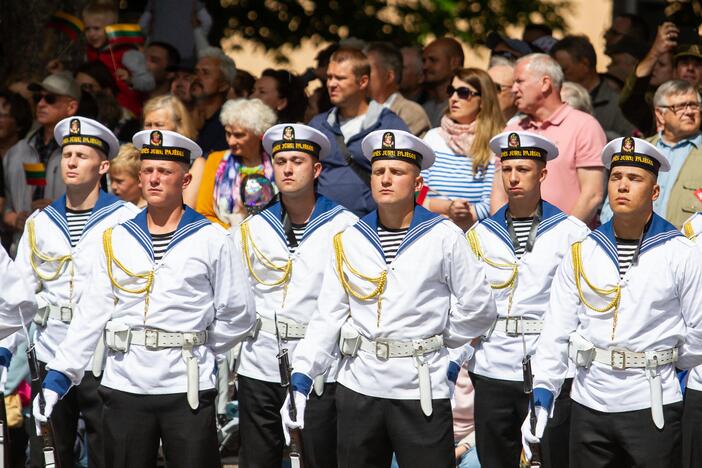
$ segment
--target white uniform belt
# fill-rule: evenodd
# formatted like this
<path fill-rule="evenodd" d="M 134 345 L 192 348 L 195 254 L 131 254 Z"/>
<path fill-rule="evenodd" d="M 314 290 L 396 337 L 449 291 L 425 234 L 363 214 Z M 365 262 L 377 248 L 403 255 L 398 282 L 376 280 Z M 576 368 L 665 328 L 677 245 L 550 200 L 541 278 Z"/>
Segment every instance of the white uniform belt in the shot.
<path fill-rule="evenodd" d="M 108 321 L 105 330 L 105 345 L 115 351 L 127 353 L 131 345 L 142 346 L 150 350 L 154 350 L 170 348 L 180 348 L 182 357 L 186 365 L 187 379 L 187 399 L 190 406 L 194 411 L 199 405 L 199 366 L 197 357 L 193 353 L 193 347 L 206 344 L 207 338 L 207 331 L 191 332 L 170 332 L 154 329 L 139 329 L 133 330 L 127 325 Z"/>
<path fill-rule="evenodd" d="M 536 319 L 525 319 L 521 317 L 506 317 L 497 319 L 494 330 L 504 333 L 509 336 L 519 336 L 523 334 L 527 335 L 536 334 L 540 334 L 543 328 L 544 321 Z"/>
<path fill-rule="evenodd" d="M 442 335 L 436 335 L 425 339 L 405 340 L 407 341 L 395 340 L 371 340 L 359 334 L 360 340 L 360 344 L 359 349 L 374 355 L 378 358 L 384 360 L 394 358 L 418 356 L 422 356 L 436 351 L 443 347 L 443 339 Z"/>
<path fill-rule="evenodd" d="M 48 304 L 47 306 L 40 308 L 34 318 L 34 322 L 43 327 L 47 324 L 49 318 L 55 319 L 67 323 L 71 322 L 73 314 L 73 305 L 69 304 L 60 305 Z"/>
<path fill-rule="evenodd" d="M 296 339 L 301 339 L 305 336 L 307 325 L 290 320 L 282 319 L 278 319 L 278 334 L 280 338 L 285 340 Z M 275 322 L 271 319 L 257 315 L 258 322 L 260 323 L 259 330 L 275 335 L 276 333 Z"/>
<path fill-rule="evenodd" d="M 677 361 L 678 353 L 677 347 L 661 351 L 647 352 L 634 352 L 622 349 L 611 349 L 607 350 L 598 348 L 594 348 L 594 361 L 604 364 L 609 365 L 614 369 L 622 370 L 629 368 L 643 368 L 656 367 L 673 363 Z"/>
<path fill-rule="evenodd" d="M 662 389 L 661 377 L 659 367 L 675 363 L 678 358 L 678 348 L 673 348 L 657 351 L 635 352 L 620 348 L 608 349 L 597 348 L 588 340 L 576 332 L 570 335 L 569 346 L 569 356 L 578 367 L 589 368 L 593 361 L 607 365 L 616 370 L 623 370 L 633 368 L 640 368 L 644 369 L 649 382 L 652 419 L 658 429 L 662 429 L 664 425 Z"/>
<path fill-rule="evenodd" d="M 195 332 L 169 332 L 153 329 L 145 329 L 131 330 L 121 331 L 107 331 L 107 333 L 121 334 L 128 333 L 128 344 L 143 346 L 150 349 L 162 349 L 166 348 L 205 345 L 207 338 L 207 331 Z M 107 342 L 112 342 L 108 337 Z"/>

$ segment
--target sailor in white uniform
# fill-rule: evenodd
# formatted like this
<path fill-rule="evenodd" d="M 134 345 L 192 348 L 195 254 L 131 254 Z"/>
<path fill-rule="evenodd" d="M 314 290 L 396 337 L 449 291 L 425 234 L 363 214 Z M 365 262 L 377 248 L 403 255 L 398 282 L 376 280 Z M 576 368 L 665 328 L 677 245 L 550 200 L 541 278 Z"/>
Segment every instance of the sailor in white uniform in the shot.
<path fill-rule="evenodd" d="M 278 201 L 240 225 L 235 240 L 244 257 L 249 273 L 249 281 L 256 300 L 257 326 L 252 335 L 243 343 L 238 363 L 238 399 L 240 404 L 241 462 L 243 466 L 280 468 L 284 446 L 284 439 L 279 410 L 285 400 L 286 390 L 280 383 L 289 377 L 281 377 L 277 355 L 285 348 L 291 357 L 299 340 L 304 337 L 308 322 L 315 311 L 323 274 L 333 254 L 333 236 L 357 221 L 357 217 L 334 202 L 316 193 L 315 186 L 322 168 L 320 160 L 329 154 L 330 143 L 324 134 L 310 127 L 299 124 L 280 124 L 269 129 L 263 136 L 263 149 L 271 155 L 279 194 Z M 303 433 L 305 467 L 336 467 L 336 431 L 335 380 L 337 367 L 336 362 L 321 377 L 306 409 L 306 426 Z"/>
<path fill-rule="evenodd" d="M 0 247 L 0 337 L 5 338 L 0 342 L 0 346 L 11 336 L 23 327 L 28 325 L 36 312 L 36 296 L 28 283 L 5 250 Z M 12 357 L 12 352 L 6 348 L 0 347 L 0 367 L 8 368 Z"/>
<path fill-rule="evenodd" d="M 702 460 L 702 366 L 697 366 L 687 373 L 682 425 L 683 468 L 702 468 Z M 692 216 L 684 223 L 682 231 L 685 236 L 696 244 L 698 250 L 702 251 L 702 212 L 698 212 Z"/>
<path fill-rule="evenodd" d="M 167 464 L 174 467 L 220 467 L 216 435 L 214 406 L 216 373 L 215 355 L 229 348 L 251 330 L 255 321 L 253 298 L 249 290 L 241 261 L 229 234 L 183 204 L 182 191 L 189 183 L 188 164 L 191 155 L 198 156 L 202 152 L 194 142 L 174 132 L 153 130 L 136 133 L 132 141 L 141 151 L 142 166 L 139 178 L 148 207 L 136 216 L 102 233 L 99 251 L 95 252 L 88 287 L 74 311 L 74 319 L 54 358 L 47 365 L 48 373 L 43 383 L 47 406 L 42 413 L 35 397 L 33 415 L 41 421 L 52 415 L 53 405 L 83 378 L 84 370 L 102 337 L 109 352 L 99 391 L 104 403 L 103 418 L 105 460 L 108 467 L 155 467 L 161 440 Z"/>
<path fill-rule="evenodd" d="M 569 368 L 569 358 L 575 363 L 576 369 L 571 394 L 570 464 L 574 467 L 680 467 L 682 396 L 674 367 L 689 368 L 702 362 L 702 254 L 674 226 L 652 212 L 652 204 L 661 191 L 656 183 L 658 171 L 669 171 L 669 162 L 655 147 L 643 140 L 626 137 L 613 140 L 603 149 L 602 160 L 611 169 L 608 184 L 609 201 L 614 213 L 613 219 L 595 230 L 584 241 L 575 243 L 565 257 L 554 278 L 545 324 L 533 360 L 536 425 L 532 428 L 528 417 L 522 427 L 524 442 L 535 443 L 542 437 L 554 397 L 558 395 Z"/>
<path fill-rule="evenodd" d="M 491 150 L 501 158 L 501 175 L 509 202 L 489 218 L 474 226 L 467 235 L 471 247 L 478 260 L 484 262 L 488 279 L 494 291 L 499 317 L 489 332 L 475 346 L 474 355 L 468 366 L 475 390 L 475 417 L 477 450 L 482 466 L 512 468 L 518 463 L 521 451 L 520 428 L 528 410 L 528 395 L 524 390 L 523 360 L 533 353 L 542 328 L 552 280 L 564 255 L 569 253 L 571 244 L 585 237 L 589 231 L 585 224 L 542 199 L 540 187 L 548 172 L 546 162 L 558 157 L 558 149 L 552 142 L 538 135 L 525 132 L 504 132 L 490 140 Z M 568 432 L 570 405 L 569 391 L 562 391 L 556 406 L 557 425 L 551 422 L 542 453 L 544 466 L 568 467 Z"/>
<path fill-rule="evenodd" d="M 37 325 L 36 334 L 32 341 L 39 364 L 39 374 L 44 375 L 45 366 L 54 356 L 58 347 L 64 340 L 75 311 L 75 306 L 91 283 L 90 276 L 92 264 L 102 246 L 102 233 L 105 229 L 134 216 L 139 210 L 134 206 L 100 190 L 100 179 L 109 169 L 109 159 L 118 154 L 119 142 L 111 131 L 98 122 L 87 118 L 77 116 L 67 118 L 58 123 L 54 130 L 54 139 L 62 147 L 61 174 L 67 193 L 42 210 L 34 212 L 29 218 L 19 244 L 15 264 L 33 291 L 37 291 L 38 312 L 32 317 Z M 85 421 L 90 465 L 100 468 L 104 466 L 101 431 L 102 405 L 97 391 L 100 373 L 87 373 L 55 408 L 53 423 L 56 430 L 55 447 L 62 466 L 75 466 L 74 446 L 79 416 L 82 412 Z M 33 463 L 39 463 L 42 455 L 39 439 L 33 437 L 30 442 Z M 14 353 L 19 335 L 4 340 L 1 344 Z M 39 391 L 39 380 L 32 389 L 35 396 Z"/>
<path fill-rule="evenodd" d="M 423 141 L 406 132 L 381 130 L 370 133 L 362 143 L 363 153 L 371 162 L 371 189 L 378 208 L 334 238 L 334 254 L 329 260 L 321 287 L 317 310 L 295 352 L 292 378 L 298 417 L 293 420 L 287 412 L 288 399 L 282 410 L 285 428 L 304 426 L 304 407 L 315 377 L 325 371 L 336 359 L 337 343 L 343 356 L 337 380 L 338 467 L 388 467 L 394 451 L 401 467 L 453 467 L 455 463 L 448 375 L 448 348 L 460 347 L 486 332 L 496 317 L 494 300 L 481 263 L 475 260 L 461 230 L 450 221 L 415 204 L 414 193 L 422 187 L 421 169 L 427 169 L 434 161 L 434 153 Z"/>

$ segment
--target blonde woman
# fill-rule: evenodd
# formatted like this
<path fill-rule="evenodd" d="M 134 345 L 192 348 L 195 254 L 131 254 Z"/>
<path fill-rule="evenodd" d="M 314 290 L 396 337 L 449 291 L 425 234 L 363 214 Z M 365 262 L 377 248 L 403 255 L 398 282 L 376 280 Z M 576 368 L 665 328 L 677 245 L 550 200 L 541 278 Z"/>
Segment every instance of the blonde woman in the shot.
<path fill-rule="evenodd" d="M 109 176 L 111 192 L 116 196 L 141 208 L 146 207 L 146 202 L 142 196 L 142 192 L 139 182 L 139 174 L 141 165 L 140 158 L 140 152 L 132 143 L 121 145 L 118 155 L 110 162 Z"/>
<path fill-rule="evenodd" d="M 496 86 L 485 71 L 474 68 L 466 68 L 457 71 L 447 89 L 448 107 L 439 127 L 429 130 L 424 139 L 436 154 L 436 161 L 433 166 L 422 173 L 425 184 L 430 188 L 424 205 L 430 210 L 448 217 L 465 230 L 477 221 L 489 216 L 490 196 L 495 165 L 494 156 L 488 147 L 489 140 L 504 129 L 505 123 L 497 98 Z"/>
<path fill-rule="evenodd" d="M 145 130 L 157 129 L 174 131 L 192 140 L 196 140 L 197 134 L 193 121 L 184 104 L 176 97 L 172 95 L 165 95 L 155 97 L 146 102 L 143 109 L 144 125 Z M 191 162 L 190 172 L 193 179 L 183 193 L 184 203 L 194 209 L 196 204 L 198 189 L 201 181 L 206 159 L 200 156 Z"/>

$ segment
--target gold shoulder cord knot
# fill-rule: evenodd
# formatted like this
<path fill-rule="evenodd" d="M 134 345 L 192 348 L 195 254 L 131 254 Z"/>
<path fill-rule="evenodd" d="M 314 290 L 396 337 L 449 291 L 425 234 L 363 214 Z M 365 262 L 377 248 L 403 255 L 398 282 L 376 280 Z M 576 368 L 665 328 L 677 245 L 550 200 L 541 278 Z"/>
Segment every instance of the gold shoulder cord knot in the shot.
<path fill-rule="evenodd" d="M 246 264 L 251 275 L 258 283 L 267 286 L 277 286 L 285 283 L 287 285 L 291 277 L 292 271 L 292 260 L 288 259 L 284 264 L 280 265 L 275 264 L 272 260 L 265 256 L 255 244 L 252 239 L 248 222 L 245 222 L 240 225 L 240 229 L 242 240 L 242 246 Z M 252 250 L 255 257 L 258 261 L 268 269 L 272 271 L 281 272 L 282 276 L 278 280 L 267 282 L 260 278 L 256 273 L 253 266 L 250 251 Z"/>
<path fill-rule="evenodd" d="M 382 271 L 379 276 L 373 277 L 362 274 L 349 263 L 345 255 L 341 238 L 343 233 L 337 233 L 333 239 L 336 268 L 340 281 L 345 291 L 360 301 L 366 301 L 377 297 L 377 320 L 376 327 L 380 325 L 382 306 L 382 293 L 384 292 L 387 282 L 387 271 Z M 374 290 L 367 294 L 361 292 L 354 289 L 344 272 L 344 264 L 350 273 L 363 280 L 370 282 L 376 286 Z"/>
<path fill-rule="evenodd" d="M 43 281 L 54 281 L 62 274 L 66 266 L 70 261 L 69 296 L 69 302 L 72 302 L 74 287 L 74 268 L 71 255 L 56 256 L 54 257 L 49 256 L 39 250 L 36 241 L 35 226 L 34 219 L 27 221 L 27 229 L 30 251 L 30 264 L 33 270 L 39 279 Z M 51 274 L 45 274 L 41 272 L 36 262 L 36 258 L 46 263 L 57 263 L 56 270 Z"/>
<path fill-rule="evenodd" d="M 618 316 L 618 308 L 621 297 L 621 286 L 617 285 L 611 288 L 600 288 L 593 285 L 586 276 L 584 272 L 581 255 L 581 242 L 576 242 L 571 247 L 575 283 L 581 301 L 586 307 L 596 312 L 603 313 L 613 310 L 613 319 L 611 340 L 614 339 Z M 610 302 L 604 307 L 595 307 L 586 300 L 582 290 L 581 277 L 590 289 L 600 296 L 607 298 L 614 295 Z"/>
<path fill-rule="evenodd" d="M 483 261 L 490 266 L 502 270 L 511 269 L 512 272 L 510 276 L 505 282 L 499 283 L 490 283 L 491 289 L 502 290 L 500 289 L 510 288 L 508 303 L 507 316 L 510 316 L 515 287 L 518 276 L 518 265 L 516 262 L 512 263 L 498 263 L 485 256 L 475 229 L 470 229 L 467 234 L 467 238 L 470 246 L 473 252 L 479 260 Z"/>
<path fill-rule="evenodd" d="M 683 228 L 683 232 L 686 237 L 691 240 L 695 240 L 696 234 L 690 221 L 689 221 L 684 224 Z"/>
<path fill-rule="evenodd" d="M 125 267 L 114 255 L 112 247 L 112 228 L 109 228 L 103 232 L 103 246 L 106 258 L 107 273 L 112 285 L 116 288 L 127 293 L 136 295 L 145 294 L 144 322 L 148 312 L 150 291 L 152 287 L 154 278 L 154 270 L 144 273 L 134 273 Z M 146 280 L 144 286 L 140 288 L 130 289 L 119 284 L 115 279 L 113 273 L 113 263 L 123 272 L 129 277 Z"/>

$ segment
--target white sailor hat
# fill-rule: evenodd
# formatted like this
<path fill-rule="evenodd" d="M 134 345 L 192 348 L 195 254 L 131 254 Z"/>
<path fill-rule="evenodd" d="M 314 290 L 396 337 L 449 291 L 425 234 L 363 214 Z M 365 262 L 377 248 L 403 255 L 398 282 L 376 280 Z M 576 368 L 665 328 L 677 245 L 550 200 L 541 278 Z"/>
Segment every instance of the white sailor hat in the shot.
<path fill-rule="evenodd" d="M 400 130 L 376 130 L 367 135 L 362 142 L 362 151 L 364 156 L 372 162 L 380 160 L 401 160 L 415 165 L 423 170 L 431 167 L 435 160 L 435 155 L 433 151 L 423 140 L 408 132 Z"/>
<path fill-rule="evenodd" d="M 284 123 L 273 126 L 264 133 L 263 138 L 263 149 L 273 158 L 277 153 L 285 151 L 296 151 L 305 153 L 317 158 L 323 159 L 329 155 L 331 146 L 328 138 L 321 132 L 311 127 L 301 124 Z"/>
<path fill-rule="evenodd" d="M 669 160 L 653 145 L 647 141 L 629 136 L 615 139 L 610 142 L 604 147 L 601 157 L 604 164 L 607 169 L 619 166 L 628 166 L 639 167 L 648 170 L 657 175 L 659 171 L 667 172 L 670 168 Z"/>
<path fill-rule="evenodd" d="M 140 150 L 140 160 L 159 160 L 179 162 L 187 164 L 202 154 L 201 148 L 193 141 L 175 132 L 166 130 L 146 130 L 138 132 L 134 135 L 132 140 L 134 145 Z"/>
<path fill-rule="evenodd" d="M 72 116 L 62 120 L 54 127 L 54 139 L 62 148 L 68 145 L 86 145 L 102 151 L 108 159 L 115 157 L 119 149 L 119 142 L 115 135 L 107 127 L 96 121 L 88 118 L 77 116 Z"/>
<path fill-rule="evenodd" d="M 507 131 L 497 135 L 490 140 L 489 144 L 490 148 L 501 160 L 524 159 L 533 159 L 545 162 L 549 161 L 557 157 L 559 153 L 558 149 L 555 144 L 546 138 L 530 132 L 514 131 Z"/>

